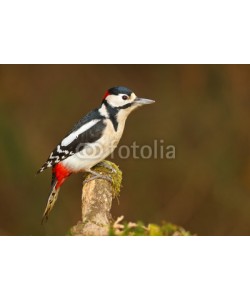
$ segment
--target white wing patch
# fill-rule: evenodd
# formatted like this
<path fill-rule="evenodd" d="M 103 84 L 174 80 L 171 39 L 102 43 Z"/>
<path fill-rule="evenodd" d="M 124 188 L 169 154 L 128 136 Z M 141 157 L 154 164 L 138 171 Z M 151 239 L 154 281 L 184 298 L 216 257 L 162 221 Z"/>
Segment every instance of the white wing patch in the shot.
<path fill-rule="evenodd" d="M 101 120 L 99 119 L 94 119 L 96 120 L 91 120 L 91 121 L 85 124 L 75 131 L 70 134 L 65 138 L 62 140 L 61 145 L 62 146 L 67 146 L 73 141 L 82 133 L 86 131 L 92 127 L 98 122 Z"/>

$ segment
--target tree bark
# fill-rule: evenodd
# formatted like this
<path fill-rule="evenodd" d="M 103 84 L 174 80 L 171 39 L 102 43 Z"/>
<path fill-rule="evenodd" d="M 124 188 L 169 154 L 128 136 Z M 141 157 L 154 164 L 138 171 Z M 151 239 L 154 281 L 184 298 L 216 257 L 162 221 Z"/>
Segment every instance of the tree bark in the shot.
<path fill-rule="evenodd" d="M 112 218 L 110 211 L 112 206 L 112 201 L 114 197 L 118 194 L 120 190 L 121 180 L 121 172 L 117 166 L 112 163 L 108 162 L 116 171 L 111 175 L 113 183 L 103 179 L 95 179 L 88 182 L 83 185 L 82 192 L 82 221 L 75 226 L 71 228 L 71 235 L 96 236 L 104 236 L 109 234 L 109 228 Z M 105 175 L 110 175 L 110 170 L 106 169 L 102 167 L 100 172 L 100 168 L 95 168 L 95 170 Z M 89 178 L 90 174 L 86 177 Z"/>

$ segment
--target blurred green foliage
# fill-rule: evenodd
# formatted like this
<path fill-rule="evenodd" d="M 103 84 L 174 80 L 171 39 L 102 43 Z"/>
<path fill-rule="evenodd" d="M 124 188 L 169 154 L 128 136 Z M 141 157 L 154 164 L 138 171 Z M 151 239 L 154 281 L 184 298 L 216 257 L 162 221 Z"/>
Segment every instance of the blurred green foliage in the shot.
<path fill-rule="evenodd" d="M 115 152 L 114 162 L 119 165 L 123 173 L 123 187 L 118 205 L 115 201 L 112 210 L 112 216 L 125 215 L 127 220 L 142 220 L 146 224 L 160 224 L 162 220 L 167 220 L 199 235 L 250 235 L 250 141 L 249 137 L 250 119 L 250 67 L 246 65 L 0 65 L 0 134 L 1 138 L 0 151 L 1 176 L 0 187 L 0 235 L 62 235 L 80 219 L 80 215 L 82 175 L 71 176 L 61 189 L 58 200 L 47 224 L 42 227 L 40 221 L 48 197 L 50 181 L 50 170 L 38 176 L 34 175 L 47 158 L 51 151 L 70 129 L 75 122 L 92 109 L 98 106 L 106 89 L 118 85 L 123 85 L 133 89 L 138 96 L 155 99 L 156 103 L 135 112 L 129 117 L 121 144 L 131 145 L 135 140 L 138 145 L 153 145 L 154 139 L 164 140 L 164 145 L 174 145 L 176 149 L 176 160 L 144 159 L 119 159 Z"/>
<path fill-rule="evenodd" d="M 189 236 L 192 234 L 181 227 L 173 224 L 165 222 L 164 221 L 162 225 L 152 224 L 148 224 L 146 227 L 143 222 L 139 221 L 135 223 L 131 222 L 120 222 L 124 219 L 121 217 L 117 219 L 117 221 L 112 224 L 109 229 L 109 235 L 114 236 Z"/>

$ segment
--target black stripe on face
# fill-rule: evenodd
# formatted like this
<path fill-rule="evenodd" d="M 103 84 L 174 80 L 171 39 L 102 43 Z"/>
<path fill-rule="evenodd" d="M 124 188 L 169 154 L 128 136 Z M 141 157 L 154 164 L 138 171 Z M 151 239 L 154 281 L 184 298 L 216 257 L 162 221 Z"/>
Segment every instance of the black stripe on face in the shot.
<path fill-rule="evenodd" d="M 114 127 L 114 128 L 116 132 L 118 127 L 117 116 L 118 112 L 122 109 L 125 109 L 131 107 L 133 103 L 128 103 L 122 106 L 114 107 L 110 105 L 107 101 L 108 100 L 104 100 L 103 102 L 106 107 L 109 117 Z"/>
<path fill-rule="evenodd" d="M 128 103 L 122 106 L 119 106 L 118 109 L 120 110 L 121 109 L 125 109 L 131 107 L 133 103 Z"/>

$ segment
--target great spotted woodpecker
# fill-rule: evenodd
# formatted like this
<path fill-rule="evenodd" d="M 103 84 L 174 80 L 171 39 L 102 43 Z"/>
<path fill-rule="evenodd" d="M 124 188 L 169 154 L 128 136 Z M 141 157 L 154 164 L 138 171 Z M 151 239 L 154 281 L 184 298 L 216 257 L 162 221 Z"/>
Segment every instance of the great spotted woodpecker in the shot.
<path fill-rule="evenodd" d="M 89 179 L 100 178 L 111 180 L 108 176 L 102 175 L 90 169 L 101 162 L 114 151 L 122 135 L 127 117 L 132 111 L 141 106 L 146 104 L 150 104 L 155 101 L 138 97 L 129 88 L 119 86 L 108 89 L 104 96 L 100 107 L 90 112 L 74 125 L 72 129 L 51 153 L 48 159 L 43 166 L 39 169 L 37 173 L 42 173 L 46 168 L 52 167 L 52 174 L 51 189 L 46 208 L 43 215 L 43 220 L 47 218 L 57 199 L 60 188 L 64 181 L 73 173 L 84 172 L 90 172 L 93 176 Z"/>

